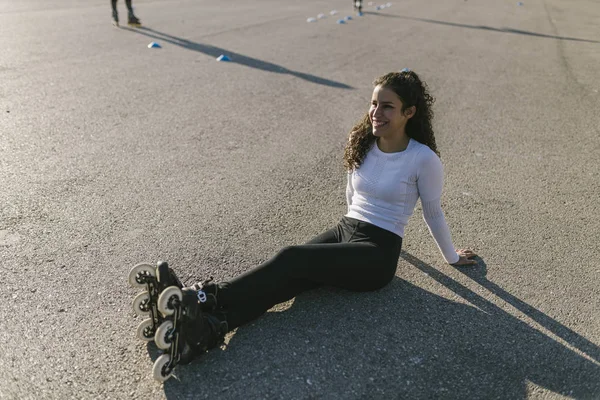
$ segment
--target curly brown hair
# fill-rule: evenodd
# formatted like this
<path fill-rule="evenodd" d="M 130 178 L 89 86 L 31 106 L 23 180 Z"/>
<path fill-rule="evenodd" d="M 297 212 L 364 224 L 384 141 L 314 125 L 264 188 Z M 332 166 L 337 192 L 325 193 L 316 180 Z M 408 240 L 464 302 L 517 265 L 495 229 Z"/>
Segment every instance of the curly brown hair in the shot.
<path fill-rule="evenodd" d="M 432 126 L 433 113 L 432 106 L 435 100 L 429 93 L 426 83 L 421 81 L 418 75 L 412 71 L 403 70 L 402 72 L 394 72 L 386 74 L 376 79 L 373 83 L 374 87 L 381 86 L 394 91 L 402 102 L 404 112 L 408 107 L 416 106 L 416 111 L 413 117 L 408 120 L 406 127 L 406 132 L 409 137 L 427 146 L 439 156 Z M 372 133 L 373 129 L 368 113 L 351 129 L 344 153 L 344 165 L 347 171 L 352 171 L 360 167 L 368 151 L 377 138 Z"/>

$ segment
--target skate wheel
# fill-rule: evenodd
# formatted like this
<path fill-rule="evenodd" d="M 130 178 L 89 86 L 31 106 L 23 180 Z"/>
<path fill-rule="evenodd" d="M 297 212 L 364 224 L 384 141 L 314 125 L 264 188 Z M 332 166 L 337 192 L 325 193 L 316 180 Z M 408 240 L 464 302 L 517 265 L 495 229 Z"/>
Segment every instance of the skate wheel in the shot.
<path fill-rule="evenodd" d="M 173 325 L 173 321 L 167 320 L 162 323 L 158 328 L 154 336 L 155 343 L 157 347 L 163 350 L 167 350 L 171 347 L 173 336 L 172 338 Z"/>
<path fill-rule="evenodd" d="M 153 322 L 150 318 L 142 321 L 138 326 L 136 333 L 137 338 L 143 341 L 149 342 L 153 340 L 155 335 L 155 331 L 153 326 Z"/>
<path fill-rule="evenodd" d="M 136 265 L 131 269 L 129 274 L 128 279 L 129 284 L 133 287 L 145 287 L 146 283 L 142 276 L 149 276 L 156 277 L 156 268 L 150 264 L 142 263 Z"/>
<path fill-rule="evenodd" d="M 172 369 L 168 368 L 168 364 L 170 363 L 170 354 L 164 354 L 157 358 L 154 364 L 153 369 L 153 375 L 154 379 L 160 382 L 164 382 L 169 379 L 172 375 Z"/>
<path fill-rule="evenodd" d="M 132 304 L 135 314 L 141 316 L 147 316 L 150 311 L 150 296 L 148 292 L 140 292 L 134 299 Z"/>
<path fill-rule="evenodd" d="M 172 315 L 175 311 L 173 304 L 173 300 L 177 299 L 178 302 L 181 302 L 183 297 L 182 291 L 178 287 L 174 286 L 170 286 L 163 291 L 159 297 L 157 305 L 159 311 L 166 317 Z"/>

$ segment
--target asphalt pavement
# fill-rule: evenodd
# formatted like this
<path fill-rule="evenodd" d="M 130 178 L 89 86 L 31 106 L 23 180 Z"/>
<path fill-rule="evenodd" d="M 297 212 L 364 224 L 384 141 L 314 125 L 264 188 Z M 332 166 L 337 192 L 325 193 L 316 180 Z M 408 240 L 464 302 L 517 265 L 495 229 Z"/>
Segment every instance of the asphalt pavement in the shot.
<path fill-rule="evenodd" d="M 600 3 L 592 0 L 402 0 L 379 9 L 365 1 L 365 15 L 356 17 L 348 0 L 133 0 L 142 29 L 111 26 L 109 0 L 0 0 L 0 399 L 559 399 L 600 399 L 600 105 Z M 163 385 L 152 380 L 151 369 L 159 350 L 134 338 L 140 318 L 134 315 L 130 303 L 138 291 L 127 285 L 128 270 L 138 262 L 166 260 L 188 284 L 211 276 L 220 281 L 251 269 L 287 245 L 302 243 L 334 225 L 346 211 L 342 150 L 350 129 L 367 111 L 375 77 L 404 67 L 418 72 L 436 98 L 434 127 L 446 175 L 443 205 L 456 247 L 472 247 L 479 255 L 477 267 L 457 268 L 445 264 L 417 209 L 409 224 L 395 280 L 381 291 L 358 294 L 327 288 L 305 293 L 228 335 L 226 345 L 181 368 Z M 126 15 L 124 1 L 118 2 L 122 22 Z M 226 54 L 231 62 L 215 61 Z"/>

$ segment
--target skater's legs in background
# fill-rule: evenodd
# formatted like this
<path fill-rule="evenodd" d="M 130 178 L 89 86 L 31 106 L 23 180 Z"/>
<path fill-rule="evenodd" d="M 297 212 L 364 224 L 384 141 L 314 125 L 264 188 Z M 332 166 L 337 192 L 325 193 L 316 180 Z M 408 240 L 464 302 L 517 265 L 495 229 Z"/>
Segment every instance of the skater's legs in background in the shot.
<path fill-rule="evenodd" d="M 111 4 L 112 12 L 113 23 L 118 26 L 119 22 L 117 7 L 117 0 L 111 0 Z"/>
<path fill-rule="evenodd" d="M 128 10 L 128 24 L 131 26 L 138 27 L 141 25 L 140 21 L 134 14 L 132 4 L 132 0 L 125 0 L 126 6 Z"/>
<path fill-rule="evenodd" d="M 125 2 L 127 9 L 129 13 L 133 13 L 132 2 L 132 0 L 125 0 Z M 113 11 L 116 11 L 117 9 L 117 0 L 111 0 L 111 6 Z"/>

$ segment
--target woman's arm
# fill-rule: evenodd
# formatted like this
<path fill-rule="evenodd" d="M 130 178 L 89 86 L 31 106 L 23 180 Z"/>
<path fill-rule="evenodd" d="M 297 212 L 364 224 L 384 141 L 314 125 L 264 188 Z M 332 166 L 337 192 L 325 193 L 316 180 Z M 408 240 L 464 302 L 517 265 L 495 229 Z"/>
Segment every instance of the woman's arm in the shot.
<path fill-rule="evenodd" d="M 353 173 L 351 172 L 347 174 L 347 180 L 346 195 L 348 210 L 352 202 L 352 197 L 354 193 L 354 189 L 352 183 L 352 179 Z"/>
<path fill-rule="evenodd" d="M 423 217 L 427 225 L 432 236 L 436 242 L 444 258 L 449 264 L 453 264 L 459 261 L 460 257 L 455 250 L 451 237 L 451 234 L 441 207 L 441 201 L 440 198 L 428 201 L 422 199 Z"/>
<path fill-rule="evenodd" d="M 471 251 L 466 249 L 456 251 L 453 244 L 450 231 L 445 218 L 441 205 L 441 197 L 443 189 L 443 167 L 440 160 L 435 153 L 427 151 L 423 156 L 422 162 L 420 163 L 417 180 L 417 186 L 421 200 L 423 211 L 423 217 L 446 262 L 453 265 L 475 264 L 476 260 L 468 260 L 476 255 Z"/>

